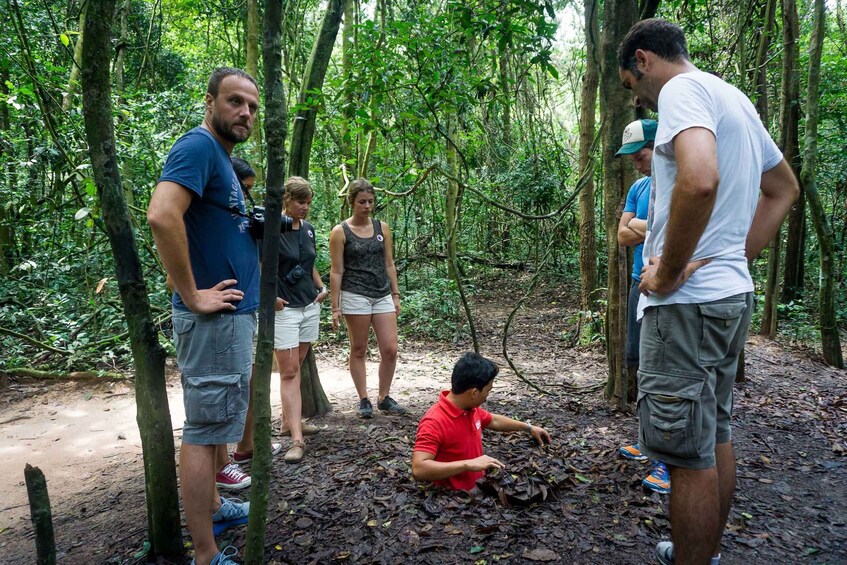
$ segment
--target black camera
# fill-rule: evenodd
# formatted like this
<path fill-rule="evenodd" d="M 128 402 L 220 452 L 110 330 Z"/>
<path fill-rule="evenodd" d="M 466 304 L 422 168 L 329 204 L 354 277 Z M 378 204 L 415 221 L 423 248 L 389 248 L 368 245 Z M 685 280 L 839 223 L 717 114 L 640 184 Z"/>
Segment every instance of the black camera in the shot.
<path fill-rule="evenodd" d="M 254 206 L 248 217 L 248 228 L 251 235 L 254 239 L 259 240 L 263 238 L 265 225 L 265 208 L 261 206 Z M 288 233 L 293 230 L 293 219 L 285 215 L 281 215 L 280 234 Z"/>
<path fill-rule="evenodd" d="M 283 278 L 290 286 L 294 286 L 300 278 L 302 278 L 306 273 L 304 269 L 298 264 Z"/>

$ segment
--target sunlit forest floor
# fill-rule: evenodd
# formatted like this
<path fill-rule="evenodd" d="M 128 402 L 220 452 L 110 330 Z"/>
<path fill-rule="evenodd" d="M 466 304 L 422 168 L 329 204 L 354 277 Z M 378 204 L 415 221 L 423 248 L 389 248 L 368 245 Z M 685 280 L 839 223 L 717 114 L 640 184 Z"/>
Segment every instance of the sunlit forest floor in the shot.
<path fill-rule="evenodd" d="M 486 408 L 547 427 L 555 441 L 545 452 L 528 443 L 526 436 L 488 433 L 485 437 L 486 452 L 507 464 L 506 475 L 487 479 L 488 490 L 475 495 L 445 493 L 414 483 L 409 465 L 417 421 L 448 384 L 452 364 L 471 345 L 463 336 L 454 343 L 402 341 L 393 396 L 411 410 L 405 418 L 376 415 L 370 422 L 355 418 L 356 396 L 346 372 L 344 342 L 330 336 L 317 348 L 318 366 L 335 411 L 312 421 L 327 428 L 307 441 L 307 456 L 299 465 L 274 461 L 265 554 L 268 563 L 652 563 L 655 542 L 670 538 L 667 497 L 646 491 L 640 486 L 649 466 L 620 459 L 616 449 L 635 440 L 635 417 L 610 410 L 598 385 L 605 379 L 605 358 L 600 347 L 574 348 L 571 338 L 576 293 L 567 289 L 541 289 L 514 320 L 508 342 L 509 357 L 542 394 L 508 369 L 502 354 L 502 329 L 517 294 L 499 284 L 478 294 L 473 304 L 482 352 L 503 365 Z M 738 490 L 724 539 L 722 564 L 845 563 L 847 559 L 847 398 L 844 372 L 827 368 L 805 352 L 790 351 L 754 336 L 748 341 L 746 363 L 747 383 L 736 389 L 734 435 L 738 461 Z M 35 563 L 34 541 L 26 503 L 22 461 L 32 460 L 47 474 L 60 563 L 140 563 L 146 528 L 143 471 L 128 386 L 13 381 L 0 395 L 0 453 L 7 453 L 6 478 L 0 485 L 0 563 Z M 220 545 L 244 546 L 246 526 L 226 530 L 219 538 Z M 172 397 L 179 400 L 178 379 L 171 369 Z M 375 396 L 375 363 L 369 363 L 370 385 Z M 67 419 L 78 414 L 77 432 Z M 249 499 L 249 489 L 235 495 Z"/>

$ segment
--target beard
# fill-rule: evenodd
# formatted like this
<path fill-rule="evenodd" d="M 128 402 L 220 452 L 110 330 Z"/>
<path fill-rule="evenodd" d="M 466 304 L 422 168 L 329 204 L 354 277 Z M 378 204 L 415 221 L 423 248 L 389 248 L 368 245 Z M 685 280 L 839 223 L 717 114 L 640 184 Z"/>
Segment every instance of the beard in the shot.
<path fill-rule="evenodd" d="M 228 124 L 222 119 L 218 113 L 213 113 L 211 120 L 212 126 L 219 135 L 223 138 L 234 143 L 241 143 L 249 139 L 252 129 L 252 124 Z M 246 129 L 246 134 L 236 133 L 233 128 L 238 125 L 240 125 Z"/>

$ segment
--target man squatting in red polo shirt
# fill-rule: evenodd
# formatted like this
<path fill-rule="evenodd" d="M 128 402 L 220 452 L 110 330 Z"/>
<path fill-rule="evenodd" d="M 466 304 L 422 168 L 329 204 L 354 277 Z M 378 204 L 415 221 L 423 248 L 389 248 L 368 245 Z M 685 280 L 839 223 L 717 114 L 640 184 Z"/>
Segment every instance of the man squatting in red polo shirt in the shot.
<path fill-rule="evenodd" d="M 416 441 L 412 457 L 412 474 L 417 481 L 431 481 L 438 486 L 469 491 L 488 468 L 505 468 L 504 464 L 496 459 L 483 454 L 482 441 L 482 428 L 500 432 L 526 431 L 540 444 L 550 442 L 550 434 L 543 428 L 486 411 L 480 407 L 486 400 L 493 386 L 493 381 L 499 370 L 495 363 L 475 353 L 465 353 L 457 362 L 452 372 L 451 391 L 442 391 L 437 403 L 429 409 L 419 423 Z"/>

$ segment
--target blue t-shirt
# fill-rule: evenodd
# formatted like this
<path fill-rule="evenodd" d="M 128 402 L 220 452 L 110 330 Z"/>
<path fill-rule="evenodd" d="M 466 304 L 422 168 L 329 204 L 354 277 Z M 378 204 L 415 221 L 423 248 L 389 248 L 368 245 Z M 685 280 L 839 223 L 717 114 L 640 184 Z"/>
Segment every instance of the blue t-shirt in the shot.
<path fill-rule="evenodd" d="M 623 212 L 629 212 L 634 213 L 636 218 L 642 220 L 647 220 L 649 207 L 650 193 L 651 177 L 644 177 L 635 182 L 629 190 Z M 633 253 L 633 267 L 632 278 L 637 281 L 640 281 L 640 276 L 643 266 L 643 243 L 635 247 Z"/>
<path fill-rule="evenodd" d="M 159 180 L 174 182 L 194 193 L 192 201 L 184 216 L 191 267 L 198 289 L 209 289 L 225 279 L 234 279 L 238 281 L 234 287 L 244 292 L 243 300 L 234 303 L 237 308 L 233 313 L 242 314 L 257 311 L 259 299 L 259 271 L 258 248 L 247 228 L 247 219 L 225 209 L 234 206 L 243 213 L 245 209 L 245 202 L 239 181 L 232 167 L 229 154 L 208 130 L 198 127 L 184 134 L 172 147 Z M 188 310 L 178 294 L 174 293 L 172 303 L 176 309 Z"/>

